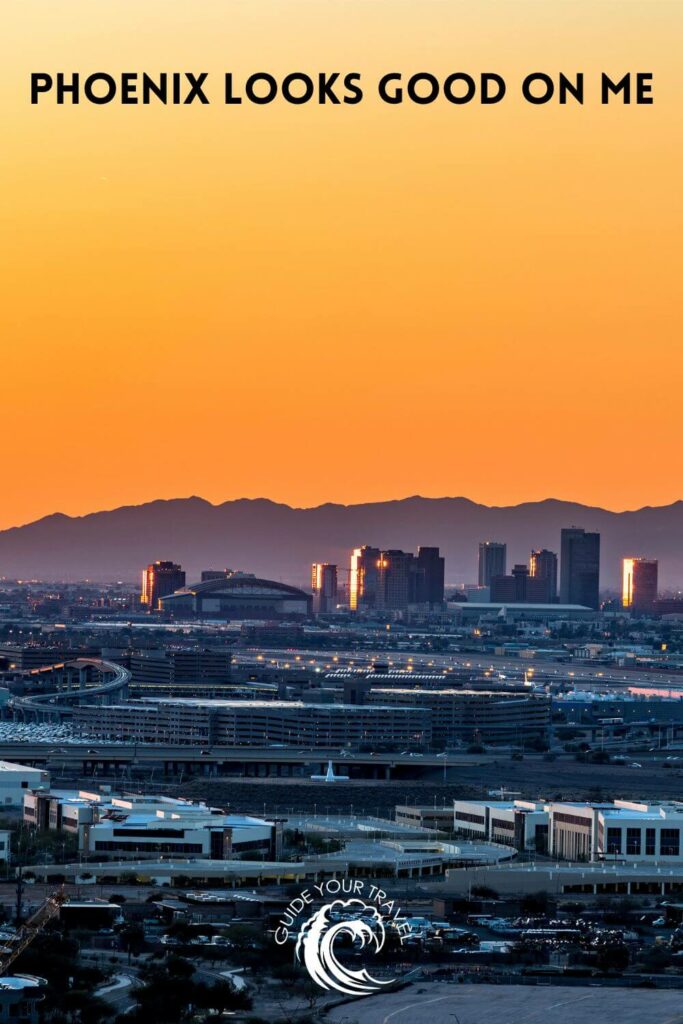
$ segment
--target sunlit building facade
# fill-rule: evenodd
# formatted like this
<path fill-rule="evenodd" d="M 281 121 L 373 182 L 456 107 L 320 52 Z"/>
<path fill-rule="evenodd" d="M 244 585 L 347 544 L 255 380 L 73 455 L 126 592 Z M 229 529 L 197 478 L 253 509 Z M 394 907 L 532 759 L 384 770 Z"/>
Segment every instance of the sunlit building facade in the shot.
<path fill-rule="evenodd" d="M 335 611 L 337 605 L 338 585 L 338 578 L 337 565 L 329 563 L 313 563 L 311 571 L 311 585 L 313 596 L 313 614 L 323 614 Z"/>
<path fill-rule="evenodd" d="M 622 579 L 622 603 L 624 608 L 629 608 L 636 612 L 649 613 L 653 612 L 658 592 L 658 561 L 644 558 L 624 558 L 623 562 Z"/>
<path fill-rule="evenodd" d="M 351 557 L 349 583 L 349 607 L 354 611 L 374 607 L 376 602 L 380 555 L 380 549 L 365 545 L 353 550 Z"/>
<path fill-rule="evenodd" d="M 381 611 L 406 611 L 410 606 L 427 605 L 432 608 L 442 605 L 444 600 L 445 561 L 437 547 L 419 547 L 417 555 L 398 549 L 379 549 L 365 546 L 352 551 L 350 571 L 350 610 L 375 609 Z"/>
<path fill-rule="evenodd" d="M 142 572 L 142 582 L 141 603 L 151 610 L 158 610 L 161 606 L 161 599 L 177 590 L 184 587 L 186 578 L 181 566 L 170 561 L 157 561 L 149 564 Z"/>

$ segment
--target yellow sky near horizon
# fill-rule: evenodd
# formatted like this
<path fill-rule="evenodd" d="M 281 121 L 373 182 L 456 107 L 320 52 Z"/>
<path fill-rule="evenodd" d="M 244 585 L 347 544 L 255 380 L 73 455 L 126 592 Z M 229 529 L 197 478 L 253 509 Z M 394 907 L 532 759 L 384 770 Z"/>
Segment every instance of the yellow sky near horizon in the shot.
<path fill-rule="evenodd" d="M 495 505 L 554 496 L 618 509 L 677 500 L 682 432 L 676 398 L 683 379 L 680 290 L 683 150 L 679 58 L 683 5 L 662 0 L 250 0 L 51 0 L 25 0 L 3 12 L 0 111 L 6 142 L 0 154 L 0 327 L 4 368 L 3 527 L 59 510 L 74 514 L 157 498 L 197 493 L 213 501 L 260 494 L 297 505 L 382 499 L 410 494 L 460 494 Z M 29 105 L 29 74 L 61 71 L 209 71 L 212 103 L 206 107 Z M 230 69 L 239 83 L 252 71 L 359 71 L 367 94 L 359 106 L 222 105 L 221 75 Z M 379 74 L 390 70 L 504 74 L 510 94 L 497 106 L 384 106 L 373 93 Z M 586 73 L 585 106 L 530 106 L 518 97 L 522 76 L 536 70 Z M 654 106 L 599 105 L 599 72 L 654 72 Z"/>

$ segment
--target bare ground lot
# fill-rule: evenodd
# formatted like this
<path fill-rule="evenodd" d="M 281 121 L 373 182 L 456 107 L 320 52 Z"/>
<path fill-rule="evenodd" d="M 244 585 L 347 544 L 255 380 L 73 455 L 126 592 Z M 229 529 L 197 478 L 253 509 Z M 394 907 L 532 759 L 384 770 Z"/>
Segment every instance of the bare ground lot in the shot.
<path fill-rule="evenodd" d="M 653 990 L 591 987 L 464 985 L 431 984 L 413 986 L 400 992 L 378 995 L 333 1009 L 327 1014 L 326 1019 L 331 1024 L 437 1024 L 573 1024 L 580 1020 L 596 1024 L 683 1024 L 683 1003 L 680 990 Z"/>

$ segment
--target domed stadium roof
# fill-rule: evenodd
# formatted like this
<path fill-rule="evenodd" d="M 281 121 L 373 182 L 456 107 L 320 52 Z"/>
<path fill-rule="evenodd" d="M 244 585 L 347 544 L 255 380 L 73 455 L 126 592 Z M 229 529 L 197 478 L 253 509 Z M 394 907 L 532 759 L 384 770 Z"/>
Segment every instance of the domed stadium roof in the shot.
<path fill-rule="evenodd" d="M 268 597 L 282 597 L 287 596 L 307 600 L 309 596 L 299 588 L 281 582 L 255 577 L 249 573 L 229 573 L 223 578 L 209 580 L 187 585 L 173 595 L 202 596 L 228 596 L 232 595 L 245 597 L 249 596 Z"/>

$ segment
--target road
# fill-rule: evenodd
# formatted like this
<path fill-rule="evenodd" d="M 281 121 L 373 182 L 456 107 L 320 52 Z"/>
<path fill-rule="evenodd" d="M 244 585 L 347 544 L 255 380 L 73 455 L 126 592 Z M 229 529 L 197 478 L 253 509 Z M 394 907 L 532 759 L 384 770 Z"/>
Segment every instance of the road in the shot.
<path fill-rule="evenodd" d="M 52 765 L 71 765 L 84 762 L 129 764 L 154 763 L 236 764 L 249 764 L 310 765 L 327 767 L 327 760 L 332 759 L 337 766 L 357 764 L 388 767 L 402 766 L 444 768 L 444 759 L 449 767 L 468 766 L 485 763 L 490 759 L 485 755 L 452 754 L 446 757 L 436 754 L 345 752 L 342 757 L 339 748 L 296 749 L 291 747 L 272 746 L 263 748 L 210 746 L 202 749 L 197 744 L 142 744 L 89 741 L 81 743 L 71 743 L 61 746 L 54 743 L 18 742 L 0 742 L 0 760 L 48 761 Z"/>
<path fill-rule="evenodd" d="M 325 1019 L 332 1024 L 477 1024 L 573 1024 L 582 1019 L 598 1024 L 683 1024 L 683 1003 L 681 990 L 655 990 L 591 987 L 473 985 L 467 984 L 417 984 L 399 992 L 378 995 L 347 1004 L 329 1011 Z"/>
<path fill-rule="evenodd" d="M 111 982 L 94 991 L 94 995 L 105 1001 L 112 1009 L 115 1014 L 125 1014 L 136 1005 L 136 1001 L 132 994 L 136 978 L 132 971 L 122 971 L 114 976 Z"/>

